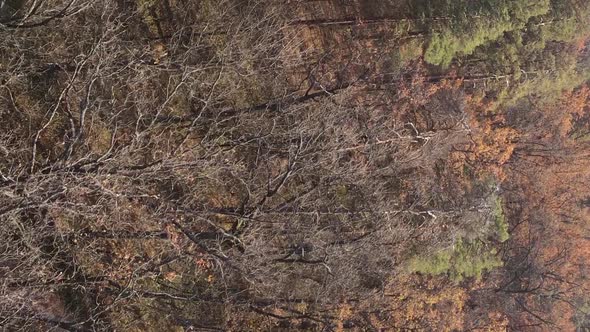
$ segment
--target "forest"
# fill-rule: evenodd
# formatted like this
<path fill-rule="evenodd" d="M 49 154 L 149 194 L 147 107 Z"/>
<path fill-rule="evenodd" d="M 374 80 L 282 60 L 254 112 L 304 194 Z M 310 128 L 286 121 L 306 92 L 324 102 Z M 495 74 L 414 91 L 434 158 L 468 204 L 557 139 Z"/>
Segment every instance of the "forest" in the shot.
<path fill-rule="evenodd" d="M 0 331 L 236 331 L 590 331 L 590 0 L 0 0 Z"/>

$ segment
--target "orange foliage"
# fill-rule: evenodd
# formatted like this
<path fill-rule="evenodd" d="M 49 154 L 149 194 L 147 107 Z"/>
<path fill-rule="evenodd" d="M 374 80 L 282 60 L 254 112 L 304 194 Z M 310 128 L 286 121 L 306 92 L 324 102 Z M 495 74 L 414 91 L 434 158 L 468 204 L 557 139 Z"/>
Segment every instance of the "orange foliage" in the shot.
<path fill-rule="evenodd" d="M 409 329 L 427 329 L 439 331 L 448 331 L 463 330 L 464 320 L 464 306 L 468 297 L 466 289 L 459 286 L 448 283 L 444 278 L 428 278 L 421 281 L 419 277 L 413 276 L 404 276 L 398 278 L 395 285 L 396 291 L 395 296 L 391 296 L 394 302 L 393 305 L 397 310 L 392 311 L 392 320 L 398 326 L 403 326 Z"/>
<path fill-rule="evenodd" d="M 470 117 L 470 127 L 472 131 L 472 150 L 475 154 L 471 157 L 472 163 L 480 167 L 482 172 L 490 172 L 496 175 L 497 178 L 501 180 L 505 179 L 505 175 L 502 167 L 511 157 L 516 147 L 516 142 L 519 135 L 515 129 L 506 125 L 505 117 L 501 114 L 492 113 L 492 109 L 490 104 L 486 104 L 481 98 L 473 97 L 468 97 L 466 101 L 467 107 L 467 111 Z"/>
<path fill-rule="evenodd" d="M 561 137 L 565 137 L 572 129 L 574 120 L 576 116 L 582 116 L 585 109 L 587 107 L 590 96 L 590 90 L 586 85 L 580 89 L 576 91 L 566 93 L 561 100 L 560 107 L 556 107 L 556 111 L 561 115 L 561 120 L 559 128 L 559 133 Z"/>
<path fill-rule="evenodd" d="M 590 215 L 587 207 L 582 203 L 590 197 L 590 162 L 588 158 L 587 144 L 573 140 L 569 137 L 577 119 L 584 116 L 590 100 L 590 89 L 586 86 L 574 91 L 565 93 L 555 104 L 549 105 L 542 112 L 543 119 L 541 133 L 518 133 L 542 147 L 542 158 L 531 157 L 534 162 L 514 166 L 519 171 L 510 173 L 510 182 L 519 182 L 524 195 L 524 210 L 518 215 L 523 221 L 537 216 L 533 222 L 519 226 L 511 236 L 512 242 L 525 245 L 534 231 L 540 238 L 536 264 L 547 271 L 550 277 L 543 279 L 543 290 L 552 294 L 540 303 L 536 294 L 526 295 L 526 305 L 530 307 L 541 306 L 551 306 L 551 311 L 544 318 L 554 324 L 554 330 L 572 331 L 577 330 L 572 320 L 577 311 L 574 307 L 577 300 L 589 293 L 590 285 L 585 267 L 590 259 L 590 239 L 586 236 L 590 230 Z M 525 323 L 538 323 L 538 319 L 529 315 L 524 315 Z"/>

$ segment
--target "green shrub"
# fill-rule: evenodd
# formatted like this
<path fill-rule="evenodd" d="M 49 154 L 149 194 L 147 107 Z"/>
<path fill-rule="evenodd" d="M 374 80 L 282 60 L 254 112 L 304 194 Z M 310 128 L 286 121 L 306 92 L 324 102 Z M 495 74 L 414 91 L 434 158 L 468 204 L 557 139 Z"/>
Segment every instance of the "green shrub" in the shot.
<path fill-rule="evenodd" d="M 506 219 L 504 212 L 503 205 L 503 201 L 501 197 L 497 196 L 494 199 L 493 214 L 495 222 L 497 235 L 500 242 L 504 242 L 509 239 L 510 235 L 509 234 L 509 225 Z"/>
<path fill-rule="evenodd" d="M 431 275 L 448 275 L 453 281 L 458 282 L 466 278 L 474 277 L 479 279 L 484 272 L 502 266 L 502 261 L 497 255 L 495 249 L 490 249 L 482 241 L 465 242 L 459 239 L 452 248 L 444 250 L 432 256 L 418 256 L 410 260 L 408 266 L 409 272 L 416 272 Z"/>
<path fill-rule="evenodd" d="M 158 4 L 158 0 L 137 0 L 137 7 L 139 12 L 142 16 L 146 24 L 151 32 L 157 34 L 158 32 L 157 22 L 157 18 L 154 14 Z"/>
<path fill-rule="evenodd" d="M 431 64 L 441 65 L 445 67 L 449 65 L 457 52 L 459 48 L 459 42 L 449 31 L 444 33 L 438 33 L 433 35 L 425 52 L 424 57 L 425 61 Z"/>
<path fill-rule="evenodd" d="M 531 0 L 527 1 L 511 1 L 507 2 L 493 1 L 489 4 L 466 6 L 461 2 L 454 3 L 446 11 L 455 18 L 441 28 L 430 27 L 434 32 L 424 55 L 425 61 L 431 64 L 447 67 L 457 55 L 470 55 L 480 46 L 497 40 L 507 32 L 523 29 L 530 18 L 546 14 L 549 10 L 550 4 L 548 0 Z"/>
<path fill-rule="evenodd" d="M 445 250 L 440 252 L 433 256 L 427 257 L 418 257 L 414 258 L 410 261 L 409 268 L 411 272 L 417 272 L 432 275 L 438 275 L 445 274 L 451 270 L 452 250 Z"/>

